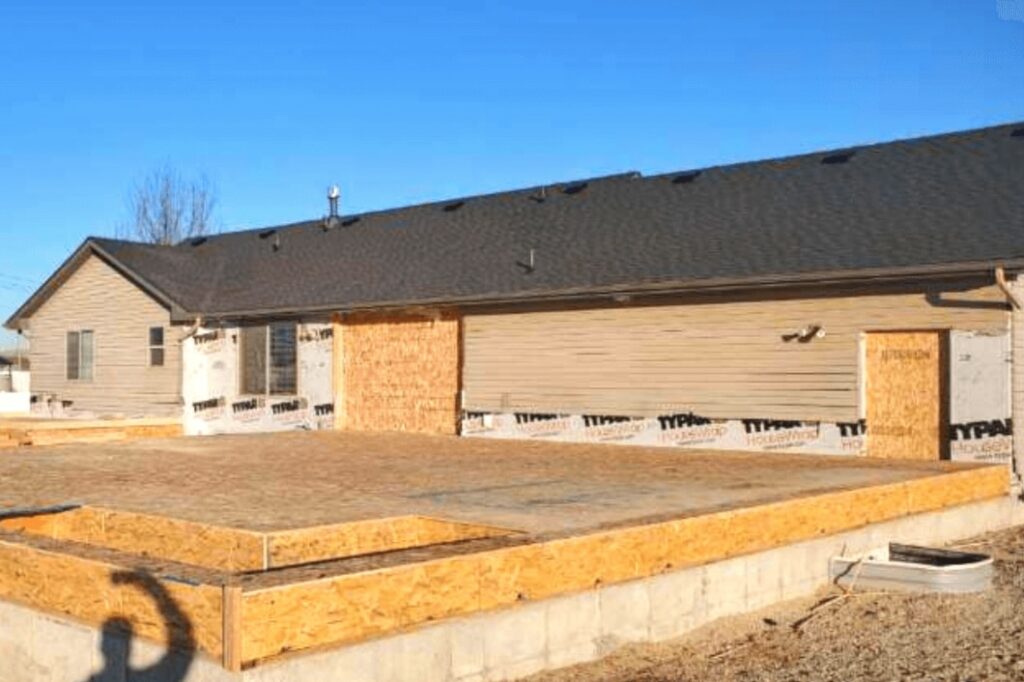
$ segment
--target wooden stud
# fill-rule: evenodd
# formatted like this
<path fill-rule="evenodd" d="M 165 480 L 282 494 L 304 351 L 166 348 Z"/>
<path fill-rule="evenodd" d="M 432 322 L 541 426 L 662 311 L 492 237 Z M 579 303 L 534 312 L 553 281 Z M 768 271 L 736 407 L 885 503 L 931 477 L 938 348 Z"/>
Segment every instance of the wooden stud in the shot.
<path fill-rule="evenodd" d="M 223 667 L 232 672 L 239 672 L 242 667 L 242 610 L 243 606 L 241 586 L 228 584 L 223 587 L 222 607 L 223 623 Z"/>

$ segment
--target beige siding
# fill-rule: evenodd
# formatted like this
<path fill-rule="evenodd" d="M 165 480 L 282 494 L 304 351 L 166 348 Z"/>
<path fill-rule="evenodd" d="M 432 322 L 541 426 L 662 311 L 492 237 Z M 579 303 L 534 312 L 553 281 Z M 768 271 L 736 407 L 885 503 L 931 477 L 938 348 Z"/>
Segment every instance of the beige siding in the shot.
<path fill-rule="evenodd" d="M 91 256 L 70 277 L 31 317 L 29 334 L 33 392 L 54 394 L 60 399 L 73 401 L 73 408 L 104 414 L 144 415 L 175 415 L 180 413 L 180 327 L 170 327 L 169 311 L 95 255 Z M 65 340 L 67 331 L 87 329 L 94 331 L 94 375 L 91 381 L 66 380 Z M 165 330 L 165 363 L 163 367 L 148 367 L 148 333 L 151 326 L 163 326 Z"/>
<path fill-rule="evenodd" d="M 645 416 L 692 410 L 709 417 L 851 421 L 860 418 L 859 354 L 860 332 L 874 330 L 925 329 L 1007 329 L 1009 317 L 1002 294 L 992 285 L 951 292 L 946 287 L 899 293 L 862 293 L 849 291 L 832 296 L 776 297 L 770 300 L 705 301 L 653 306 L 625 306 L 556 311 L 470 315 L 464 319 L 464 407 L 469 410 L 551 412 Z M 816 323 L 822 325 L 826 336 L 803 343 L 781 337 Z"/>

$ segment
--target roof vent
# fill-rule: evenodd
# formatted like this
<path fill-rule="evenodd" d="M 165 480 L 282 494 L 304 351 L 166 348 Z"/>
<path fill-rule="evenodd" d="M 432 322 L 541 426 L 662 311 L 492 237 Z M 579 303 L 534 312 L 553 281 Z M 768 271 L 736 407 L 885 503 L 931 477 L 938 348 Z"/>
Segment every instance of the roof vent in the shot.
<path fill-rule="evenodd" d="M 563 193 L 569 195 L 574 195 L 580 193 L 586 189 L 589 183 L 585 182 L 577 182 L 566 185 L 562 190 Z"/>
<path fill-rule="evenodd" d="M 200 236 L 194 238 L 190 240 L 190 244 L 193 248 L 201 245 L 208 241 L 208 238 L 205 236 Z"/>
<path fill-rule="evenodd" d="M 338 208 L 340 196 L 340 190 L 337 185 L 333 185 L 328 188 L 329 212 L 329 216 L 336 217 L 338 216 Z"/>
<path fill-rule="evenodd" d="M 537 191 L 529 195 L 529 199 L 537 203 L 543 203 L 547 198 L 547 188 L 544 186 L 540 186 Z"/>
<path fill-rule="evenodd" d="M 850 151 L 842 152 L 831 154 L 822 158 L 821 163 L 825 165 L 834 165 L 847 163 L 856 153 L 855 149 Z"/>
<path fill-rule="evenodd" d="M 322 224 L 324 231 L 330 230 L 340 224 L 340 219 L 338 213 L 338 207 L 340 196 L 340 190 L 337 185 L 333 185 L 328 188 L 327 195 L 329 203 L 329 214 L 323 218 Z"/>
<path fill-rule="evenodd" d="M 1020 138 L 1024 138 L 1024 127 L 1014 129 L 1011 133 L 1011 137 Z"/>
<path fill-rule="evenodd" d="M 276 234 L 277 231 L 276 228 L 269 228 L 271 229 L 266 229 L 259 232 L 258 235 L 260 239 L 266 239 Z"/>
<path fill-rule="evenodd" d="M 456 211 L 461 208 L 465 205 L 465 201 L 455 201 L 444 206 L 442 211 L 448 212 L 452 212 Z"/>
<path fill-rule="evenodd" d="M 674 177 L 672 180 L 672 184 L 690 184 L 701 175 L 701 170 L 683 173 Z"/>

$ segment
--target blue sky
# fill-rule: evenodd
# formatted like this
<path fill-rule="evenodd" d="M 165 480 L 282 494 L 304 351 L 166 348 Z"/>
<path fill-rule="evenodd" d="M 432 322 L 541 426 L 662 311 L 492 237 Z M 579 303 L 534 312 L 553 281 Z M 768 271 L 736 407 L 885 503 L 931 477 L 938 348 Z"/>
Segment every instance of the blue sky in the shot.
<path fill-rule="evenodd" d="M 185 174 L 205 173 L 219 189 L 218 221 L 225 230 L 299 220 L 324 214 L 326 185 L 340 184 L 345 213 L 629 170 L 652 173 L 972 127 L 1024 119 L 1024 0 L 725 2 L 563 0 L 559 2 L 436 2 L 123 3 L 5 0 L 0 11 L 0 318 L 6 318 L 87 234 L 109 234 L 126 218 L 125 197 L 135 181 L 158 166 L 171 165 Z"/>

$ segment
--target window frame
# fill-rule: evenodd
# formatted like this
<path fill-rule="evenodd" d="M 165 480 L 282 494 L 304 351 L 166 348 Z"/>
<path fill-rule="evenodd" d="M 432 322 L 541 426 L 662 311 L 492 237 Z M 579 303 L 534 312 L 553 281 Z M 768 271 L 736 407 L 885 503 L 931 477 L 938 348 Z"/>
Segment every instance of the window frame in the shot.
<path fill-rule="evenodd" d="M 149 326 L 147 336 L 147 368 L 160 369 L 166 367 L 166 331 L 164 326 Z M 160 344 L 153 344 L 153 334 L 157 329 L 160 333 Z M 155 350 L 160 350 L 160 363 L 153 363 L 153 354 Z"/>
<path fill-rule="evenodd" d="M 284 397 L 298 397 L 300 393 L 298 366 L 298 323 L 286 320 L 279 320 L 261 324 L 240 325 L 238 335 L 238 393 L 240 397 L 261 397 L 265 398 Z M 273 341 L 273 327 L 286 325 L 292 329 L 292 363 L 293 385 L 290 391 L 274 391 L 272 385 L 274 368 L 271 352 Z M 246 372 L 246 347 L 245 333 L 246 329 L 261 329 L 263 338 L 263 392 L 255 392 L 247 389 Z"/>
<path fill-rule="evenodd" d="M 64 371 L 65 381 L 90 383 L 95 380 L 96 348 L 94 329 L 68 329 L 65 333 L 65 351 L 64 355 L 65 363 Z M 88 376 L 83 376 L 83 338 L 88 335 Z M 76 336 L 75 347 L 75 377 L 71 376 L 70 350 L 72 334 Z"/>

